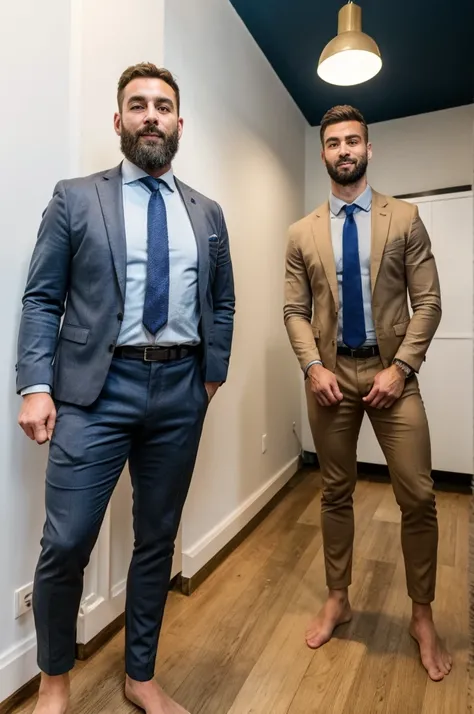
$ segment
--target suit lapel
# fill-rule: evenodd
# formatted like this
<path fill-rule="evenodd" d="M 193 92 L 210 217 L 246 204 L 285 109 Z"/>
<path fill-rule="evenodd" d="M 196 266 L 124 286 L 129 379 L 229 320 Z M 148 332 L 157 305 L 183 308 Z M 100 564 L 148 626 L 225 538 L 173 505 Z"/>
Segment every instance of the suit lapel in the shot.
<path fill-rule="evenodd" d="M 97 181 L 96 185 L 110 248 L 113 260 L 118 283 L 123 299 L 125 299 L 126 271 L 126 242 L 124 216 L 121 164 L 106 173 Z"/>
<path fill-rule="evenodd" d="M 336 307 L 338 307 L 339 301 L 336 267 L 331 233 L 330 222 L 329 204 L 327 203 L 316 212 L 312 225 L 314 241 L 322 263 L 333 297 Z"/>
<path fill-rule="evenodd" d="M 200 204 L 196 200 L 194 191 L 175 177 L 175 183 L 186 207 L 196 240 L 198 252 L 198 274 L 200 305 L 204 306 L 209 274 L 209 245 L 208 222 Z"/>
<path fill-rule="evenodd" d="M 391 212 L 388 207 L 388 202 L 385 196 L 373 191 L 372 205 L 371 234 L 371 284 L 372 294 L 374 293 L 375 287 L 389 231 L 391 218 Z"/>

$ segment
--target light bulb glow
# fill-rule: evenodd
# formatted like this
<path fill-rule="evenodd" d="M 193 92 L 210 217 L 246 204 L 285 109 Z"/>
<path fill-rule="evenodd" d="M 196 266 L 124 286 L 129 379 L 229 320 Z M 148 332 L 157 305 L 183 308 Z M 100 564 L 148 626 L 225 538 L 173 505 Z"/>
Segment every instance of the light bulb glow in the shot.
<path fill-rule="evenodd" d="M 349 86 L 359 84 L 367 81 L 373 78 L 380 70 L 382 66 L 382 59 L 376 54 L 367 50 L 353 49 L 347 49 L 336 53 L 321 62 L 318 67 L 318 75 L 325 81 L 331 84 L 342 86 Z"/>

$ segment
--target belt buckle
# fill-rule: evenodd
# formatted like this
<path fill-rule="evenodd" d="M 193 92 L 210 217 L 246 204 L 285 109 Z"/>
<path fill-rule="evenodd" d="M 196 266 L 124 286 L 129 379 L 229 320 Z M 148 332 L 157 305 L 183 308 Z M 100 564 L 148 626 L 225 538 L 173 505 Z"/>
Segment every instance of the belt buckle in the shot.
<path fill-rule="evenodd" d="M 155 348 L 152 346 L 148 346 L 144 348 L 143 361 L 146 362 L 153 362 L 154 360 L 148 358 L 148 352 L 149 350 L 153 350 Z"/>

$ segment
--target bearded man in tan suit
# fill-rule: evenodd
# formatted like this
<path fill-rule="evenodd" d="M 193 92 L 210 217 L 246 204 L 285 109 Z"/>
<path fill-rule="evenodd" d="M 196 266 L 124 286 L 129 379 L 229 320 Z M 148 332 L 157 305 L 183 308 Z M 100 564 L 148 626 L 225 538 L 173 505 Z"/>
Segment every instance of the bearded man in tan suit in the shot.
<path fill-rule="evenodd" d="M 372 154 L 367 125 L 361 113 L 352 107 L 338 106 L 326 113 L 321 125 L 322 158 L 331 179 L 330 200 L 290 228 L 286 267 L 284 319 L 291 343 L 305 376 L 309 419 L 323 478 L 322 521 L 328 600 L 307 633 L 307 645 L 316 649 L 328 641 L 336 627 L 352 619 L 348 593 L 351 578 L 354 529 L 353 494 L 356 483 L 356 447 L 364 411 L 368 415 L 385 456 L 402 516 L 401 532 L 408 591 L 413 604 L 410 632 L 419 645 L 422 662 L 432 680 L 440 680 L 451 671 L 452 661 L 436 635 L 431 605 L 435 595 L 438 535 L 437 516 L 431 476 L 431 454 L 429 428 L 416 377 L 441 318 L 440 286 L 429 237 L 414 205 L 376 193 L 367 183 L 366 170 Z M 407 291 L 410 297 L 413 316 L 409 312 Z"/>

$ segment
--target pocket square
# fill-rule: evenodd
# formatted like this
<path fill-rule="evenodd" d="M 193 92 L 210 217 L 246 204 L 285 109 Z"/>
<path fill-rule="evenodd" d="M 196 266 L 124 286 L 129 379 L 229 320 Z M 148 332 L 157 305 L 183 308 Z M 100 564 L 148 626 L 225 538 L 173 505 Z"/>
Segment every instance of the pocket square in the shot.
<path fill-rule="evenodd" d="M 209 241 L 216 241 L 218 240 L 218 236 L 215 234 L 213 234 L 209 236 Z"/>

